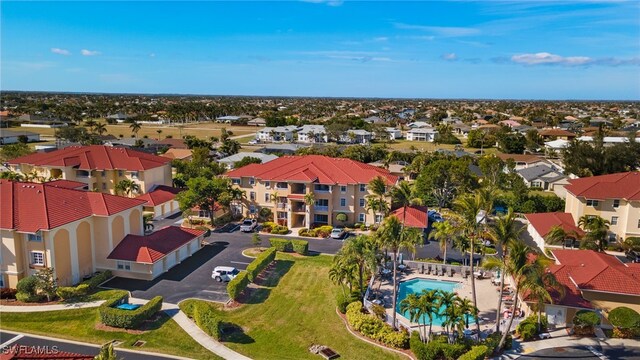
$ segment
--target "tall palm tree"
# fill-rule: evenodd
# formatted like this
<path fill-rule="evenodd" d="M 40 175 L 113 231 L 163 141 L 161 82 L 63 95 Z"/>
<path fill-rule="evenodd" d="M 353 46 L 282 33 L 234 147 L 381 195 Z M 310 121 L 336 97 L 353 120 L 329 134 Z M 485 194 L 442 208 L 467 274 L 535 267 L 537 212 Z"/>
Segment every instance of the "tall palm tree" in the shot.
<path fill-rule="evenodd" d="M 303 199 L 306 206 L 306 226 L 310 228 L 311 226 L 311 211 L 312 207 L 315 203 L 315 195 L 312 191 L 305 194 Z"/>
<path fill-rule="evenodd" d="M 137 121 L 133 120 L 129 127 L 136 138 L 137 138 L 137 135 L 140 130 L 142 126 L 141 126 Z"/>
<path fill-rule="evenodd" d="M 344 295 L 346 295 L 344 291 L 344 284 L 348 285 L 350 295 L 353 289 L 353 284 L 355 268 L 354 264 L 345 261 L 343 257 L 336 255 L 334 259 L 332 267 L 329 270 L 329 277 L 335 285 L 340 285 L 342 289 Z"/>
<path fill-rule="evenodd" d="M 384 248 L 391 251 L 393 255 L 392 263 L 393 267 L 393 325 L 396 329 L 396 314 L 397 292 L 397 261 L 399 252 L 406 249 L 415 254 L 415 246 L 422 241 L 422 235 L 418 229 L 414 228 L 405 228 L 396 216 L 390 216 L 385 219 L 380 227 L 376 232 L 376 237 L 379 245 Z"/>
<path fill-rule="evenodd" d="M 436 240 L 439 242 L 440 248 L 443 252 L 443 264 L 446 264 L 447 258 L 447 249 L 450 243 L 452 238 L 455 234 L 457 230 L 450 222 L 446 221 L 433 224 L 434 230 L 430 233 L 429 237 Z"/>
<path fill-rule="evenodd" d="M 358 271 L 358 280 L 360 293 L 364 293 L 364 272 L 368 270 L 371 274 L 375 273 L 377 263 L 376 259 L 377 249 L 375 242 L 366 235 L 358 235 L 357 237 L 347 239 L 338 253 L 344 258 L 344 260 L 356 266 Z"/>
<path fill-rule="evenodd" d="M 430 341 L 432 331 L 433 317 L 438 315 L 438 308 L 437 303 L 439 294 L 437 290 L 433 289 L 429 290 L 426 289 L 422 291 L 420 297 L 419 306 L 422 314 L 424 327 L 426 333 L 426 321 L 425 317 L 428 318 L 429 324 L 429 328 L 428 332 L 422 337 L 426 342 Z"/>
<path fill-rule="evenodd" d="M 574 231 L 567 231 L 559 225 L 554 225 L 550 230 L 544 238 L 545 242 L 549 244 L 561 244 L 563 248 L 565 248 L 566 240 L 571 238 L 572 242 L 572 248 L 575 241 L 580 239 L 578 234 Z"/>
<path fill-rule="evenodd" d="M 509 246 L 513 242 L 518 241 L 520 233 L 522 232 L 523 228 L 518 226 L 512 209 L 509 207 L 507 214 L 498 218 L 489 228 L 489 236 L 501 250 L 501 258 L 503 265 L 500 269 L 501 273 L 500 284 L 500 294 L 502 294 L 504 287 L 504 282 L 505 276 L 504 271 L 505 261 Z M 500 332 L 500 311 L 498 311 L 496 315 L 496 331 Z M 497 309 L 501 309 L 502 303 L 502 296 L 499 296 Z"/>
<path fill-rule="evenodd" d="M 124 194 L 128 196 L 140 192 L 140 185 L 135 182 L 131 180 L 127 179 L 123 179 L 116 183 L 115 188 L 116 193 L 120 194 Z"/>
<path fill-rule="evenodd" d="M 106 124 L 102 123 L 96 123 L 94 127 L 94 132 L 99 135 L 101 136 L 105 134 L 107 131 Z"/>
<path fill-rule="evenodd" d="M 25 181 L 25 177 L 20 173 L 12 171 L 7 171 L 3 172 L 0 172 L 0 179 L 6 179 L 11 181 L 18 182 Z"/>
<path fill-rule="evenodd" d="M 95 127 L 97 123 L 96 121 L 92 119 L 89 119 L 84 122 L 84 125 L 89 128 L 90 131 L 93 132 Z"/>
<path fill-rule="evenodd" d="M 452 315 L 456 306 L 456 297 L 455 293 L 446 291 L 439 291 L 437 306 L 441 310 L 440 315 L 442 318 L 442 325 L 445 331 L 449 332 L 449 326 L 451 322 Z"/>
<path fill-rule="evenodd" d="M 406 296 L 399 304 L 400 308 L 400 312 L 404 313 L 408 312 L 409 316 L 409 320 L 414 323 L 418 323 L 420 330 L 420 320 L 422 316 L 422 309 L 420 305 L 421 298 L 422 297 L 415 293 L 411 293 Z"/>
<path fill-rule="evenodd" d="M 369 181 L 368 186 L 369 190 L 376 196 L 377 196 L 380 202 L 384 202 L 387 195 L 387 184 L 384 178 L 380 176 L 377 176 Z"/>
<path fill-rule="evenodd" d="M 587 233 L 584 238 L 582 243 L 584 248 L 591 248 L 601 252 L 604 251 L 608 243 L 607 238 L 610 225 L 610 221 L 606 220 L 600 216 L 584 215 L 578 220 L 578 225 L 586 231 Z"/>
<path fill-rule="evenodd" d="M 158 138 L 156 139 L 160 140 L 160 135 L 163 131 L 161 129 L 157 129 L 156 132 L 158 134 Z"/>
<path fill-rule="evenodd" d="M 537 313 L 538 333 L 541 329 L 541 314 L 545 303 L 553 303 L 552 291 L 558 294 L 561 299 L 565 294 L 565 288 L 557 279 L 554 274 L 547 271 L 543 268 L 539 267 L 533 269 L 536 270 L 529 273 L 529 281 L 523 284 L 523 289 L 527 294 L 527 298 L 535 300 Z"/>

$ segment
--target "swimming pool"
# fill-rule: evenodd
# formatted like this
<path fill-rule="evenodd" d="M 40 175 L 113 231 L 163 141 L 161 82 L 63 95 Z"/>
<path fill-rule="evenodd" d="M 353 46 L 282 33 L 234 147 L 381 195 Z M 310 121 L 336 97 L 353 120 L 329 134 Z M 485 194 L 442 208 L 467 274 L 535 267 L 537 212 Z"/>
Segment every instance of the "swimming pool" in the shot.
<path fill-rule="evenodd" d="M 400 283 L 398 293 L 397 312 L 405 317 L 405 318 L 410 319 L 408 311 L 404 313 L 400 311 L 400 302 L 410 294 L 419 294 L 424 290 L 433 290 L 431 289 L 441 290 L 449 292 L 456 292 L 461 287 L 461 283 L 449 281 L 445 281 L 426 279 L 418 278 L 406 281 Z M 433 325 L 441 326 L 443 319 L 437 316 L 434 316 L 433 321 Z M 424 320 L 428 323 L 428 317 Z M 442 311 L 444 307 L 439 310 Z"/>

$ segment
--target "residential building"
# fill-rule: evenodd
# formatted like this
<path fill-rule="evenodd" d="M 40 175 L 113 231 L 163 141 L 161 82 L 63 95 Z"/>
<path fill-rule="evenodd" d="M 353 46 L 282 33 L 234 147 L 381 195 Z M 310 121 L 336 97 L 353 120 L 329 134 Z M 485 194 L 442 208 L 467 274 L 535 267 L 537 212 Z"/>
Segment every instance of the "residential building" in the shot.
<path fill-rule="evenodd" d="M 185 144 L 183 139 L 171 138 L 166 138 L 164 139 L 159 141 L 158 144 L 162 145 L 163 147 L 167 147 L 175 149 L 188 149 L 187 145 Z"/>
<path fill-rule="evenodd" d="M 343 225 L 357 223 L 374 223 L 376 219 L 366 207 L 366 199 L 371 193 L 368 188 L 369 181 L 379 175 L 392 187 L 399 179 L 387 170 L 348 159 L 328 157 L 317 155 L 307 156 L 285 156 L 264 164 L 252 164 L 231 171 L 226 174 L 235 186 L 246 191 L 247 203 L 244 209 L 247 215 L 255 215 L 263 207 L 271 210 L 276 221 L 291 228 L 308 227 L 313 224 Z M 336 220 L 336 216 L 342 213 L 347 215 L 347 220 L 341 223 Z M 309 206 L 304 199 L 313 198 L 314 204 Z"/>
<path fill-rule="evenodd" d="M 247 157 L 251 157 L 260 159 L 262 163 L 268 162 L 278 158 L 276 155 L 265 154 L 261 153 L 249 152 L 242 152 L 223 158 L 219 159 L 218 162 L 225 165 L 227 169 L 234 169 L 234 163 L 242 160 Z"/>
<path fill-rule="evenodd" d="M 431 127 L 431 124 L 428 123 L 424 121 L 414 121 L 416 122 L 409 123 L 407 126 L 410 128 L 416 128 Z"/>
<path fill-rule="evenodd" d="M 304 143 L 324 143 L 328 142 L 328 136 L 325 127 L 322 125 L 304 125 L 297 130 L 298 137 L 297 141 Z"/>
<path fill-rule="evenodd" d="M 27 131 L 18 131 L 8 130 L 0 127 L 0 145 L 8 144 L 12 144 L 20 142 L 20 139 L 23 138 L 28 142 L 35 142 L 40 141 L 40 134 L 35 133 Z"/>
<path fill-rule="evenodd" d="M 412 205 L 407 207 L 406 212 L 403 206 L 391 212 L 390 215 L 396 216 L 406 227 L 410 227 L 419 229 L 426 233 L 428 226 L 429 228 L 428 212 L 428 208 L 425 206 Z"/>
<path fill-rule="evenodd" d="M 545 159 L 539 156 L 534 155 L 522 154 L 512 154 L 498 153 L 495 155 L 505 162 L 512 160 L 515 164 L 515 171 L 541 164 L 549 164 Z"/>
<path fill-rule="evenodd" d="M 570 140 L 575 139 L 577 135 L 573 132 L 561 129 L 547 129 L 539 131 L 540 136 L 546 141 L 562 139 L 560 140 Z"/>
<path fill-rule="evenodd" d="M 617 307 L 623 306 L 628 307 L 640 312 L 640 264 L 634 263 L 625 264 L 614 256 L 591 250 L 568 250 L 556 249 L 551 252 L 556 263 L 550 265 L 548 269 L 550 273 L 554 274 L 559 283 L 564 287 L 564 297 L 557 290 L 549 289 L 552 296 L 552 303 L 545 304 L 545 314 L 549 323 L 561 328 L 571 323 L 578 310 L 591 310 L 602 316 L 602 327 L 611 327 L 603 315 Z M 533 302 L 529 302 L 525 295 L 525 306 L 530 307 Z"/>
<path fill-rule="evenodd" d="M 434 142 L 438 136 L 438 130 L 431 127 L 420 127 L 422 128 L 417 128 L 407 131 L 407 140 L 412 141 L 419 141 Z"/>
<path fill-rule="evenodd" d="M 19 279 L 34 274 L 37 270 L 48 267 L 53 268 L 59 285 L 64 286 L 78 283 L 85 276 L 93 274 L 97 270 L 115 270 L 117 266 L 116 262 L 106 260 L 109 254 L 127 234 L 143 235 L 142 205 L 145 201 L 96 192 L 90 192 L 55 186 L 56 182 L 39 184 L 15 182 L 0 179 L 0 229 L 2 246 L 0 250 L 0 287 L 8 287 L 15 288 Z"/>
<path fill-rule="evenodd" d="M 256 132 L 256 139 L 262 142 L 289 142 L 293 141 L 293 133 L 298 129 L 294 126 L 280 126 L 276 127 L 266 127 Z"/>
<path fill-rule="evenodd" d="M 248 121 L 247 124 L 249 126 L 266 126 L 266 120 L 258 117 Z"/>
<path fill-rule="evenodd" d="M 629 172 L 620 173 L 569 180 L 569 184 L 565 186 L 566 192 L 565 211 L 571 213 L 576 222 L 584 215 L 596 215 L 610 221 L 610 232 L 611 240 L 622 239 L 629 237 L 640 236 L 640 171 Z"/>
<path fill-rule="evenodd" d="M 131 180 L 139 185 L 141 193 L 145 193 L 155 185 L 172 185 L 172 177 L 170 159 L 130 149 L 100 145 L 92 145 L 90 146 L 71 146 L 58 150 L 46 153 L 35 153 L 8 161 L 10 169 L 23 174 L 36 173 L 39 177 L 70 180 L 82 182 L 88 185 L 89 189 L 106 193 L 115 194 L 115 187 L 118 182 L 125 179 Z"/>
<path fill-rule="evenodd" d="M 340 136 L 339 141 L 343 143 L 358 144 L 370 144 L 373 138 L 373 133 L 362 129 L 351 129 L 344 134 Z"/>
<path fill-rule="evenodd" d="M 553 212 L 551 213 L 533 213 L 524 215 L 528 223 L 527 230 L 532 239 L 541 250 L 546 249 L 546 241 L 545 239 L 551 230 L 558 225 L 560 227 L 569 235 L 563 244 L 554 244 L 560 246 L 572 247 L 577 244 L 577 240 L 584 235 L 583 230 L 578 227 L 570 213 Z"/>
<path fill-rule="evenodd" d="M 192 160 L 193 154 L 191 149 L 173 148 L 169 148 L 165 153 L 160 155 L 160 156 L 165 157 L 172 160 L 177 159 L 177 160 L 190 161 Z"/>
<path fill-rule="evenodd" d="M 309 147 L 308 145 L 296 144 L 266 144 L 260 151 L 266 154 L 285 154 L 290 155 L 295 154 L 298 149 Z"/>
<path fill-rule="evenodd" d="M 179 204 L 175 197 L 182 189 L 172 187 L 163 185 L 160 185 L 155 187 L 150 191 L 135 198 L 144 201 L 143 208 L 144 213 L 153 215 L 153 219 L 162 219 L 180 212 Z"/>
<path fill-rule="evenodd" d="M 552 191 L 562 198 L 565 194 L 564 187 L 568 182 L 568 178 L 558 169 L 554 165 L 541 164 L 531 166 L 523 169 L 517 170 L 517 174 L 522 178 L 527 186 L 533 188 L 538 188 L 542 190 Z"/>
<path fill-rule="evenodd" d="M 386 127 L 385 130 L 388 134 L 390 140 L 395 140 L 400 139 L 403 137 L 402 132 L 400 129 L 398 129 L 391 127 Z"/>

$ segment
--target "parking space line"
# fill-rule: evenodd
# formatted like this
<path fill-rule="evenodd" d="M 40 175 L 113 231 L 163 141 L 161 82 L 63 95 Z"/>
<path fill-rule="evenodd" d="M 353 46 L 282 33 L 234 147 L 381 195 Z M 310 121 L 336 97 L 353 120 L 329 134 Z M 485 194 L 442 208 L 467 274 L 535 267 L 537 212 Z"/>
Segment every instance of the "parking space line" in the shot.
<path fill-rule="evenodd" d="M 25 336 L 21 334 L 20 334 L 1 344 L 0 345 L 0 349 L 5 347 L 17 341 L 23 337 Z"/>
<path fill-rule="evenodd" d="M 206 290 L 201 290 L 201 292 L 209 293 L 213 293 L 218 294 L 227 295 L 227 292 L 220 291 Z"/>
<path fill-rule="evenodd" d="M 237 264 L 248 265 L 251 263 L 245 262 L 229 261 L 230 263 Z"/>

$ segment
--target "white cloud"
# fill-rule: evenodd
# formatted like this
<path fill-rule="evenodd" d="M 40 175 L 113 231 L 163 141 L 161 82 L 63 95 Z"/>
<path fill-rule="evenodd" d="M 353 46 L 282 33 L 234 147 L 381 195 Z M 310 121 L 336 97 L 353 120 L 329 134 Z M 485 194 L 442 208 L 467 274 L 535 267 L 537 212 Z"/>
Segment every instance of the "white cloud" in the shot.
<path fill-rule="evenodd" d="M 303 2 L 318 4 L 326 4 L 326 5 L 335 7 L 340 6 L 344 3 L 343 2 L 342 0 L 300 0 Z"/>
<path fill-rule="evenodd" d="M 383 37 L 377 37 L 373 39 L 373 41 L 378 42 L 384 42 L 388 41 L 389 38 L 387 37 L 381 36 Z"/>
<path fill-rule="evenodd" d="M 450 61 L 456 61 L 458 58 L 456 54 L 454 53 L 446 53 L 441 56 L 441 57 L 443 60 Z"/>
<path fill-rule="evenodd" d="M 153 57 L 152 58 L 156 56 L 156 54 L 155 53 L 151 53 L 150 52 L 149 57 Z"/>
<path fill-rule="evenodd" d="M 68 51 L 69 50 L 59 48 L 51 48 L 51 52 L 55 54 L 63 55 L 68 56 L 72 54 Z"/>
<path fill-rule="evenodd" d="M 576 66 L 588 65 L 594 61 L 592 58 L 583 56 L 564 57 L 562 56 L 545 52 L 540 52 L 538 53 L 528 53 L 511 56 L 511 61 L 515 63 L 526 65 L 553 65 Z"/>
<path fill-rule="evenodd" d="M 83 49 L 82 48 L 81 53 L 84 56 L 95 56 L 100 54 L 100 52 L 99 51 Z"/>
<path fill-rule="evenodd" d="M 400 23 L 394 23 L 394 26 L 399 29 L 412 30 L 419 30 L 428 32 L 441 37 L 459 37 L 476 35 L 480 33 L 480 30 L 476 28 L 464 27 L 451 27 L 433 26 L 419 25 Z"/>

